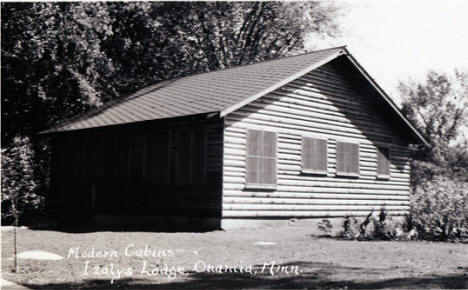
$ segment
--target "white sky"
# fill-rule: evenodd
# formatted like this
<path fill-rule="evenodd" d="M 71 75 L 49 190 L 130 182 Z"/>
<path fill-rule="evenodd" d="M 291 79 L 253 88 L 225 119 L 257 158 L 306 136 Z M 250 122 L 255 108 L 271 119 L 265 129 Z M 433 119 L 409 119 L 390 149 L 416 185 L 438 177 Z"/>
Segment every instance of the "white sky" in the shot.
<path fill-rule="evenodd" d="M 318 39 L 314 36 L 309 43 L 318 49 L 346 45 L 353 55 L 377 82 L 396 102 L 400 103 L 397 91 L 398 81 L 411 78 L 417 81 L 423 80 L 427 71 L 431 69 L 441 72 L 452 72 L 455 68 L 468 70 L 468 0 L 448 0 L 444 1 L 426 0 L 389 0 L 385 1 L 367 0 L 355 0 L 353 1 L 336 1 L 337 6 L 343 6 L 343 15 L 339 22 L 342 28 L 341 36 L 337 38 Z"/>

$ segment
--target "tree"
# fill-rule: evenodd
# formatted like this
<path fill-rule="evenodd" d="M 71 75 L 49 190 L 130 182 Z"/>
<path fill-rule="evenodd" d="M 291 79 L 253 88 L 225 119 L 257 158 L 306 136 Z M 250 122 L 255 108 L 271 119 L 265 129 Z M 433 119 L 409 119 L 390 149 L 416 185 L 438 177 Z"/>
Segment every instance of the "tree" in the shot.
<path fill-rule="evenodd" d="M 468 73 L 457 71 L 452 75 L 431 71 L 427 74 L 425 82 L 421 83 L 409 82 L 400 84 L 399 88 L 404 100 L 402 111 L 416 126 L 425 136 L 431 146 L 414 155 L 417 160 L 413 167 L 415 171 L 414 178 L 431 179 L 436 175 L 450 175 L 457 178 L 468 175 L 466 168 L 468 147 L 461 130 L 464 125 L 467 130 L 468 119 L 466 107 L 468 106 Z"/>
<path fill-rule="evenodd" d="M 34 176 L 33 163 L 33 155 L 28 137 L 15 137 L 11 146 L 7 149 L 2 149 L 1 160 L 2 169 L 1 174 L 1 183 L 2 193 L 1 197 L 2 203 L 2 221 L 13 217 L 14 231 L 14 271 L 18 272 L 17 261 L 17 251 L 16 242 L 17 238 L 16 229 L 19 224 L 21 216 L 26 210 L 36 208 L 41 204 L 42 198 L 35 193 L 36 183 Z"/>
<path fill-rule="evenodd" d="M 31 135 L 61 120 L 88 110 L 112 99 L 127 95 L 140 88 L 159 81 L 194 73 L 244 64 L 294 53 L 303 49 L 303 39 L 311 32 L 330 34 L 337 32 L 336 17 L 338 9 L 331 5 L 317 2 L 151 2 L 118 3 L 88 3 L 2 3 L 2 122 L 9 125 L 2 130 L 2 146 L 8 145 L 16 134 Z"/>

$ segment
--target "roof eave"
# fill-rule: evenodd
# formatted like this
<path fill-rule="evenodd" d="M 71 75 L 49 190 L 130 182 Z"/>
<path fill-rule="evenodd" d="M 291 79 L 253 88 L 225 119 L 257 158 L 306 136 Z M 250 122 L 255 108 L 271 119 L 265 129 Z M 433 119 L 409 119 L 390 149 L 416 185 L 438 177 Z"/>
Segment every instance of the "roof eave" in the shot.
<path fill-rule="evenodd" d="M 430 147 L 429 143 L 416 128 L 402 113 L 394 102 L 367 72 L 357 61 L 349 52 L 346 48 L 345 51 L 346 51 L 345 55 L 356 68 L 366 79 L 373 87 L 382 97 L 387 103 L 397 114 L 411 130 L 416 140 L 425 146 Z"/>

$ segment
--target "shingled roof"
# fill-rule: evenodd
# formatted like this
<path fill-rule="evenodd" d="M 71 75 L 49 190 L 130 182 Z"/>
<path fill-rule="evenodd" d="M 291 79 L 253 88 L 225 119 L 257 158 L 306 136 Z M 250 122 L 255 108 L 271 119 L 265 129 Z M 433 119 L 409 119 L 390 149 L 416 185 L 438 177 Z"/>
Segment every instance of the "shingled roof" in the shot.
<path fill-rule="evenodd" d="M 151 120 L 214 112 L 222 112 L 238 104 L 255 96 L 263 95 L 333 59 L 343 52 L 343 46 L 330 49 L 289 57 L 205 73 L 198 74 L 160 83 L 143 89 L 121 100 L 113 102 L 97 110 L 74 119 L 68 120 L 46 131 L 48 132 L 57 132 L 129 123 Z"/>
<path fill-rule="evenodd" d="M 347 55 L 350 60 L 364 75 L 408 126 L 417 138 L 423 143 L 427 143 L 421 135 L 401 113 L 391 100 L 360 66 L 343 46 L 272 60 L 220 70 L 187 76 L 169 81 L 165 81 L 143 89 L 123 99 L 110 102 L 102 107 L 81 116 L 67 120 L 41 133 L 51 133 L 123 124 L 152 120 L 170 118 L 207 113 L 218 113 L 222 117 L 266 94 L 311 71 L 325 64 L 342 55 Z"/>

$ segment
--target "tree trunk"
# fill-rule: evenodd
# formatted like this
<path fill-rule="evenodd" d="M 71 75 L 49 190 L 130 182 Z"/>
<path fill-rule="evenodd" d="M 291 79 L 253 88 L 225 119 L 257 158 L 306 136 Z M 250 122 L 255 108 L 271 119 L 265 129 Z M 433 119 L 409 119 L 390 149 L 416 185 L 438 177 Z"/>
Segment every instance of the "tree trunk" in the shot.
<path fill-rule="evenodd" d="M 14 224 L 13 238 L 14 248 L 14 267 L 13 271 L 14 273 L 18 273 L 18 269 L 17 252 L 17 228 L 19 224 L 19 215 L 17 211 L 16 201 L 12 204 L 13 208 Z"/>
<path fill-rule="evenodd" d="M 18 222 L 16 216 L 15 218 L 14 233 L 13 237 L 14 241 L 13 240 L 14 246 L 14 267 L 13 272 L 16 273 L 18 272 L 17 254 L 17 230 Z"/>

